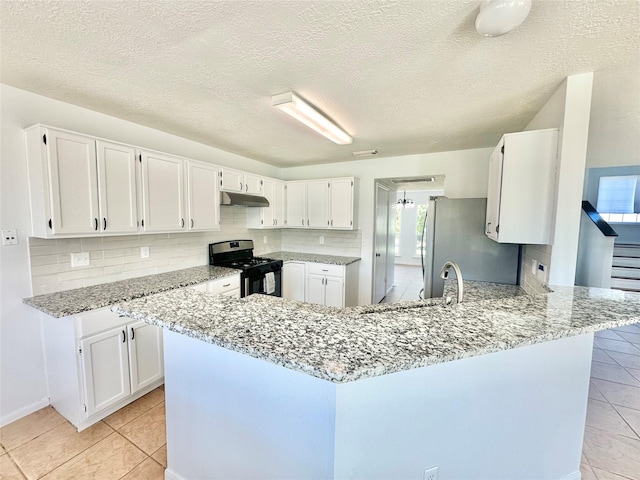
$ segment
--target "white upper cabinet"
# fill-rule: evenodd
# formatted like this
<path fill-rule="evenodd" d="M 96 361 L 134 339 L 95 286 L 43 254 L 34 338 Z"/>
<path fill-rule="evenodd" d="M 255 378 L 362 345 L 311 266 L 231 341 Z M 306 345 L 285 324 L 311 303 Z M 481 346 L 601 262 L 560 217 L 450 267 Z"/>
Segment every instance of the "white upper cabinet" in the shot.
<path fill-rule="evenodd" d="M 261 179 L 262 185 L 262 190 L 261 195 L 265 197 L 269 202 L 269 207 L 247 207 L 247 227 L 254 229 L 266 229 L 281 228 L 285 226 L 285 213 L 286 209 L 285 200 L 285 182 L 270 178 L 264 177 Z"/>
<path fill-rule="evenodd" d="M 187 161 L 187 187 L 188 229 L 191 231 L 214 230 L 219 229 L 219 221 L 220 199 L 218 184 L 219 178 L 219 169 L 214 165 L 201 162 Z"/>
<path fill-rule="evenodd" d="M 255 195 L 262 195 L 262 177 L 235 169 L 223 167 L 221 170 L 221 191 L 234 192 L 240 192 Z"/>
<path fill-rule="evenodd" d="M 124 233 L 137 231 L 136 188 L 135 149 L 129 146 L 98 140 L 96 144 L 99 188 L 100 231 L 104 233 Z"/>
<path fill-rule="evenodd" d="M 534 244 L 552 244 L 556 182 L 558 129 L 542 130 L 505 134 L 490 157 L 487 206 L 485 232 L 488 237 L 498 242 L 505 243 Z"/>
<path fill-rule="evenodd" d="M 307 181 L 291 181 L 286 183 L 286 227 L 291 228 L 306 228 L 307 216 Z"/>
<path fill-rule="evenodd" d="M 159 232 L 184 231 L 186 227 L 184 209 L 184 159 L 160 153 L 142 150 L 139 154 L 142 165 L 142 187 L 143 217 L 140 222 L 144 232 Z"/>
<path fill-rule="evenodd" d="M 329 227 L 330 223 L 330 195 L 331 179 L 321 179 L 307 182 L 307 227 L 317 229 L 325 229 Z"/>
<path fill-rule="evenodd" d="M 102 234 L 130 233 L 137 231 L 135 159 L 133 148 L 125 145 L 103 141 L 87 136 L 37 125 L 26 130 L 32 225 L 32 235 L 45 238 L 61 236 L 80 236 Z"/>
<path fill-rule="evenodd" d="M 339 178 L 302 181 L 292 181 L 286 182 L 286 227 L 291 228 L 338 229 L 354 229 L 354 177 Z"/>
<path fill-rule="evenodd" d="M 354 177 L 347 177 L 345 178 L 337 178 L 331 179 L 330 198 L 330 228 L 337 229 L 353 229 L 354 195 Z"/>

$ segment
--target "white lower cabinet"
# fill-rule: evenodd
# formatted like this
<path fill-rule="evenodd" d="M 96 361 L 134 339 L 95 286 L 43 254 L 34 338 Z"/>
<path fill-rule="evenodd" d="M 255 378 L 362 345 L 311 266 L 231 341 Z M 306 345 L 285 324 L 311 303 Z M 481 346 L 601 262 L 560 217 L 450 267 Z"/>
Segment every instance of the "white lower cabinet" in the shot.
<path fill-rule="evenodd" d="M 95 423 L 162 384 L 164 380 L 162 329 L 142 322 L 119 316 L 106 307 L 73 316 L 56 319 L 45 317 L 43 324 L 47 373 L 51 405 L 80 431 Z"/>
<path fill-rule="evenodd" d="M 305 262 L 284 262 L 282 269 L 282 294 L 285 299 L 305 302 L 305 292 L 306 266 Z"/>
<path fill-rule="evenodd" d="M 314 263 L 307 263 L 306 268 L 307 273 L 306 278 L 306 302 L 339 308 L 357 305 L 358 287 L 358 263 L 354 263 L 346 266 Z"/>
<path fill-rule="evenodd" d="M 205 282 L 188 287 L 190 289 L 210 293 L 240 298 L 240 273 Z"/>

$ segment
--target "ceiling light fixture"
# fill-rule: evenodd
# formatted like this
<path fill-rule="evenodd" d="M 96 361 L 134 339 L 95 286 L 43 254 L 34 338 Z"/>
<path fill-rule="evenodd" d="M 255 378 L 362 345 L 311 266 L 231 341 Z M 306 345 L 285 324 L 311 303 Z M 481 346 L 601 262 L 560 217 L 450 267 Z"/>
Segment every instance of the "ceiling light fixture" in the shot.
<path fill-rule="evenodd" d="M 351 144 L 353 140 L 351 136 L 331 120 L 313 106 L 292 92 L 289 92 L 272 96 L 272 105 L 280 109 L 297 120 L 316 131 L 335 143 L 341 145 Z"/>
<path fill-rule="evenodd" d="M 415 206 L 415 202 L 411 199 L 406 199 L 406 191 L 404 191 L 403 199 L 398 199 L 396 205 L 397 208 L 414 208 Z"/>
<path fill-rule="evenodd" d="M 495 37 L 503 35 L 518 27 L 527 17 L 531 8 L 532 0 L 483 0 L 475 23 L 477 32 L 484 36 L 491 37 Z"/>

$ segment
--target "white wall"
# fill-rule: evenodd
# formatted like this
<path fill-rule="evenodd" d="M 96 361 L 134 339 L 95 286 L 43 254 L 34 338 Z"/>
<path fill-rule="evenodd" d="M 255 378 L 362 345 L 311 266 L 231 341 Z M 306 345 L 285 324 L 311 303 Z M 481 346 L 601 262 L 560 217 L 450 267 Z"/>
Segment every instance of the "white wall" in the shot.
<path fill-rule="evenodd" d="M 0 424 L 5 424 L 48 404 L 39 315 L 35 310 L 22 304 L 21 299 L 32 295 L 30 280 L 29 252 L 27 238 L 30 228 L 30 218 L 25 147 L 22 129 L 36 123 L 41 123 L 178 155 L 242 169 L 269 176 L 279 177 L 279 169 L 259 162 L 136 124 L 0 84 L 1 109 L 0 184 L 0 228 L 14 227 L 18 229 L 19 245 L 0 248 Z M 203 253 L 202 264 L 206 264 L 206 257 Z"/>
<path fill-rule="evenodd" d="M 586 160 L 593 73 L 569 76 L 524 130 L 534 130 L 548 128 L 560 128 L 557 177 L 556 210 L 553 246 L 526 246 L 523 253 L 522 276 L 525 283 L 547 283 L 557 285 L 573 285 L 575 280 L 583 183 Z M 532 258 L 548 265 L 548 270 L 542 278 L 533 276 L 530 272 L 530 262 Z"/>
<path fill-rule="evenodd" d="M 587 155 L 587 168 L 610 167 L 640 165 L 640 64 L 594 72 L 592 102 Z"/>
<path fill-rule="evenodd" d="M 360 266 L 359 304 L 371 304 L 372 293 L 373 248 L 375 204 L 374 199 L 374 180 L 386 178 L 445 175 L 445 195 L 450 198 L 470 198 L 487 197 L 488 161 L 492 148 L 477 149 L 362 160 L 321 165 L 286 168 L 281 171 L 284 179 L 304 179 L 349 176 L 357 176 L 359 185 L 356 201 L 357 228 L 362 229 L 362 259 Z"/>

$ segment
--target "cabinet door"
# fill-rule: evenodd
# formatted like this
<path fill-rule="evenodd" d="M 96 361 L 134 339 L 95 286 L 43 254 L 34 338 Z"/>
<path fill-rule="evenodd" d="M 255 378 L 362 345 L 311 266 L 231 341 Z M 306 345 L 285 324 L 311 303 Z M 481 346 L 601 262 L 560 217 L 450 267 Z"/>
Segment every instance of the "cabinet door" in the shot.
<path fill-rule="evenodd" d="M 330 228 L 341 229 L 353 229 L 353 196 L 354 184 L 352 178 L 338 178 L 331 180 L 330 197 Z"/>
<path fill-rule="evenodd" d="M 264 207 L 260 208 L 260 212 L 261 216 L 260 220 L 262 228 L 269 228 L 275 226 L 275 220 L 274 216 L 275 208 L 275 181 L 272 179 L 264 178 L 262 188 L 262 194 L 269 201 L 270 205 L 269 207 Z"/>
<path fill-rule="evenodd" d="M 498 238 L 497 232 L 500 212 L 500 202 L 502 178 L 502 171 L 503 159 L 502 148 L 503 142 L 501 142 L 492 153 L 490 158 L 487 200 L 485 232 L 488 237 L 495 240 Z"/>
<path fill-rule="evenodd" d="M 313 274 L 307 274 L 306 297 L 306 302 L 316 304 L 325 305 L 325 277 L 321 275 Z"/>
<path fill-rule="evenodd" d="M 305 300 L 305 262 L 288 262 L 283 265 L 282 272 L 282 291 L 284 299 L 294 300 L 304 302 Z"/>
<path fill-rule="evenodd" d="M 92 234 L 97 232 L 99 228 L 99 217 L 98 190 L 95 141 L 89 137 L 51 130 L 47 130 L 47 142 L 49 178 L 51 193 L 51 230 L 53 235 L 66 234 Z"/>
<path fill-rule="evenodd" d="M 125 233 L 137 231 L 137 215 L 135 161 L 135 150 L 131 147 L 124 145 L 99 140 L 96 141 L 98 178 L 99 188 L 100 231 L 106 233 Z"/>
<path fill-rule="evenodd" d="M 244 193 L 255 195 L 262 195 L 262 191 L 263 181 L 262 177 L 248 173 L 244 173 Z"/>
<path fill-rule="evenodd" d="M 189 161 L 187 164 L 187 175 L 188 179 L 187 194 L 188 199 L 187 204 L 188 212 L 188 229 L 192 231 L 213 230 L 219 229 L 219 214 L 220 202 L 218 185 L 219 179 L 219 174 L 218 169 L 214 166 L 209 164 Z"/>
<path fill-rule="evenodd" d="M 142 322 L 137 322 L 127 326 L 129 342 L 129 360 L 131 379 L 131 393 L 134 393 L 143 388 L 163 378 L 164 374 L 163 361 L 163 345 L 162 328 Z"/>
<path fill-rule="evenodd" d="M 286 182 L 286 226 L 290 228 L 305 228 L 306 226 L 307 209 L 306 200 L 306 182 L 303 181 Z"/>
<path fill-rule="evenodd" d="M 184 173 L 184 167 L 182 159 L 161 154 L 141 152 L 142 163 L 143 217 L 141 221 L 143 229 L 148 232 L 161 231 L 165 232 L 172 231 L 183 231 L 185 226 L 184 211 L 184 185 L 183 181 Z"/>
<path fill-rule="evenodd" d="M 125 398 L 131 394 L 126 327 L 121 327 L 86 338 L 80 341 L 86 405 L 86 415 L 89 416 Z"/>
<path fill-rule="evenodd" d="M 344 307 L 344 279 L 337 277 L 325 277 L 325 305 L 333 307 L 342 308 Z"/>
<path fill-rule="evenodd" d="M 221 173 L 222 173 L 221 186 L 221 191 L 238 192 L 244 192 L 244 185 L 243 172 L 238 170 L 227 168 L 222 168 Z"/>
<path fill-rule="evenodd" d="M 274 183 L 274 191 L 273 214 L 274 223 L 276 227 L 285 227 L 286 211 L 286 196 L 285 183 L 281 181 L 276 180 Z"/>
<path fill-rule="evenodd" d="M 329 200 L 330 180 L 316 180 L 307 182 L 307 226 L 310 228 L 328 228 L 330 223 L 329 214 Z"/>

